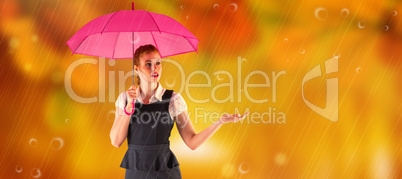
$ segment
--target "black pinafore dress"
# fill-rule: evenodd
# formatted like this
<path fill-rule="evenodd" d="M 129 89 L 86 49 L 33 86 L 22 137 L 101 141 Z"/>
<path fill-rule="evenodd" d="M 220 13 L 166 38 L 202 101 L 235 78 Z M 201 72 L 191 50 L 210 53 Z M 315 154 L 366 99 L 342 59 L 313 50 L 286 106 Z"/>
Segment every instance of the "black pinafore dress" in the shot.
<path fill-rule="evenodd" d="M 170 143 L 169 139 L 174 123 L 169 114 L 169 103 L 174 90 L 166 90 L 162 97 L 162 101 L 158 101 L 151 104 L 144 104 L 140 103 L 136 99 L 135 106 L 135 110 L 131 117 L 127 135 L 128 149 L 119 167 L 126 168 L 125 179 L 138 178 L 143 179 L 147 178 L 158 179 L 181 179 L 181 173 L 178 161 L 176 157 L 170 149 Z"/>

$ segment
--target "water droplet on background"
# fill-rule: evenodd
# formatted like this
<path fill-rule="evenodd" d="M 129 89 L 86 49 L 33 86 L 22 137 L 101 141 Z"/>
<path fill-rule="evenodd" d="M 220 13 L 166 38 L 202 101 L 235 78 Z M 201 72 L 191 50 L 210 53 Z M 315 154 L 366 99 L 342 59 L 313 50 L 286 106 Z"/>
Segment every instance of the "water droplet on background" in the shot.
<path fill-rule="evenodd" d="M 37 168 L 33 168 L 31 171 L 31 176 L 34 178 L 40 178 L 41 176 L 41 171 Z"/>
<path fill-rule="evenodd" d="M 232 13 L 237 11 L 238 7 L 239 6 L 235 3 L 230 3 L 228 9 L 229 7 L 229 11 L 232 12 Z"/>
<path fill-rule="evenodd" d="M 301 48 L 302 49 L 299 49 L 300 54 L 304 54 L 305 53 L 305 49 Z"/>
<path fill-rule="evenodd" d="M 347 8 L 343 8 L 341 11 L 341 17 L 346 18 L 349 14 L 349 10 Z"/>
<path fill-rule="evenodd" d="M 393 16 L 395 16 L 397 15 L 397 11 L 395 10 L 393 10 L 393 14 L 392 12 Z"/>
<path fill-rule="evenodd" d="M 384 31 L 388 31 L 389 30 L 389 26 L 387 25 L 384 26 Z"/>
<path fill-rule="evenodd" d="M 361 30 L 362 29 L 366 27 L 366 23 L 365 20 L 362 20 L 358 22 L 358 26 Z"/>
<path fill-rule="evenodd" d="M 284 38 L 284 42 L 287 43 L 289 42 L 288 38 Z"/>
<path fill-rule="evenodd" d="M 56 151 L 56 150 L 60 150 L 64 145 L 64 140 L 60 137 L 56 137 L 52 139 L 50 143 L 50 148 Z"/>
<path fill-rule="evenodd" d="M 180 8 L 181 9 L 183 10 L 184 9 L 184 5 L 181 5 Z"/>
<path fill-rule="evenodd" d="M 166 83 L 167 87 L 172 88 L 174 87 L 172 86 L 174 86 L 176 81 L 175 80 L 172 76 L 169 76 L 166 81 Z M 171 81 L 171 83 L 168 82 Z"/>
<path fill-rule="evenodd" d="M 134 40 L 131 41 L 132 44 L 137 44 L 140 40 L 141 39 L 139 35 L 136 33 L 134 33 Z"/>
<path fill-rule="evenodd" d="M 117 60 L 112 59 L 111 58 L 108 62 L 109 66 L 113 67 L 114 65 L 115 67 L 116 61 Z"/>
<path fill-rule="evenodd" d="M 38 146 L 38 142 L 35 138 L 31 138 L 29 142 L 29 144 L 30 146 L 35 148 L 36 147 Z"/>
<path fill-rule="evenodd" d="M 320 7 L 316 8 L 314 13 L 316 18 L 319 20 L 323 20 L 322 21 L 327 19 L 328 15 L 328 11 L 324 8 L 323 7 Z"/>
<path fill-rule="evenodd" d="M 214 10 L 219 10 L 220 7 L 219 4 L 214 4 L 213 7 Z"/>
<path fill-rule="evenodd" d="M 16 170 L 17 173 L 21 173 L 23 169 L 22 166 L 18 165 L 17 165 L 15 170 Z"/>
<path fill-rule="evenodd" d="M 223 79 L 224 78 L 220 76 L 220 74 L 218 74 L 217 76 L 216 74 L 216 78 L 218 81 L 222 81 Z"/>
<path fill-rule="evenodd" d="M 249 172 L 251 167 L 250 166 L 248 162 L 243 162 L 240 164 L 238 169 L 241 174 L 244 174 Z"/>
<path fill-rule="evenodd" d="M 361 71 L 361 67 L 357 67 L 359 68 L 356 68 L 356 73 L 360 73 Z"/>

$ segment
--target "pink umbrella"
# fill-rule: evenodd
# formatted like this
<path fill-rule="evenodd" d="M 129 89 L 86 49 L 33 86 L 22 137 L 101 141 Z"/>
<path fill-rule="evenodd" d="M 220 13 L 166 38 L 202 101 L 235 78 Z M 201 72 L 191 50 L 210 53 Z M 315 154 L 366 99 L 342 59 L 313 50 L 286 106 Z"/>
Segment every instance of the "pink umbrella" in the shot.
<path fill-rule="evenodd" d="M 143 45 L 152 44 L 158 49 L 162 58 L 165 57 L 191 52 L 197 52 L 197 48 L 199 40 L 189 31 L 185 27 L 175 20 L 165 15 L 155 13 L 142 10 L 134 10 L 134 3 L 132 3 L 132 10 L 123 10 L 105 15 L 97 18 L 91 21 L 85 25 L 66 42 L 73 54 L 79 54 L 103 57 L 111 59 L 128 59 L 132 58 L 134 64 L 134 53 L 137 48 Z M 134 71 L 133 69 L 133 85 L 134 83 Z"/>
<path fill-rule="evenodd" d="M 132 58 L 136 48 L 143 45 L 151 44 L 159 49 L 161 57 L 173 56 L 184 53 L 197 51 L 197 48 L 199 40 L 189 31 L 185 27 L 175 20 L 165 15 L 155 13 L 141 10 L 134 10 L 134 3 L 132 3 L 132 10 L 124 10 L 112 13 L 96 18 L 85 25 L 72 37 L 66 42 L 73 53 L 103 57 L 113 59 L 125 59 Z"/>

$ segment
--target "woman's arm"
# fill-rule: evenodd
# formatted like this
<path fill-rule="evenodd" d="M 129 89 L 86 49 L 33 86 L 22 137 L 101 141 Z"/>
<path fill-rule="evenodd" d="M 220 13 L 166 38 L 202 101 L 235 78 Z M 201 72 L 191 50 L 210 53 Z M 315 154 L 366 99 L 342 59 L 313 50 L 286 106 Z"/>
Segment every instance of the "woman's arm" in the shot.
<path fill-rule="evenodd" d="M 122 109 L 118 107 L 116 107 L 116 113 L 114 122 L 112 128 L 110 132 L 110 137 L 112 145 L 118 148 L 121 146 L 121 145 L 125 140 L 127 136 L 129 124 L 131 116 L 130 115 L 126 115 Z M 134 110 L 133 107 L 132 103 L 128 103 L 126 109 L 128 111 Z"/>
<path fill-rule="evenodd" d="M 185 143 L 190 149 L 194 150 L 197 148 L 214 134 L 224 123 L 231 122 L 236 122 L 244 119 L 245 117 L 248 113 L 244 114 L 243 116 L 230 114 L 227 114 L 223 116 L 218 121 L 214 123 L 210 126 L 199 133 L 197 134 L 195 133 L 191 120 L 189 119 L 187 111 L 184 111 L 176 117 L 175 118 L 178 130 L 180 135 Z"/>
<path fill-rule="evenodd" d="M 116 112 L 115 119 L 112 128 L 110 132 L 110 137 L 112 145 L 118 148 L 119 148 L 126 138 L 127 136 L 129 124 L 131 117 L 131 115 L 127 115 L 120 107 L 117 107 L 118 106 L 123 105 L 121 104 L 116 106 Z M 119 96 L 118 100 L 123 101 L 127 101 L 126 104 L 126 111 L 130 112 L 135 110 L 135 105 L 133 105 L 133 101 L 135 101 L 137 97 L 137 94 L 135 85 L 133 85 L 125 92 L 126 96 L 122 93 L 123 94 Z"/>

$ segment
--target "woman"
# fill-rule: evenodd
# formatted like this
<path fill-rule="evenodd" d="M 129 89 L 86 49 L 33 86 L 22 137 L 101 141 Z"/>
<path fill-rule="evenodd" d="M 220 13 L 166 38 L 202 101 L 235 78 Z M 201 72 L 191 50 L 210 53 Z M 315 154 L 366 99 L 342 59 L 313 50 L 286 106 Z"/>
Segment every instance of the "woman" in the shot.
<path fill-rule="evenodd" d="M 222 124 L 229 122 L 236 122 L 245 118 L 246 113 L 244 116 L 226 114 L 216 122 L 201 132 L 196 134 L 188 116 L 186 103 L 181 95 L 170 90 L 163 88 L 159 82 L 162 71 L 161 58 L 157 49 L 152 44 L 139 47 L 135 52 L 134 57 L 134 70 L 139 75 L 138 80 L 139 89 L 132 86 L 126 91 L 120 94 L 116 102 L 116 115 L 114 123 L 110 132 L 111 141 L 113 146 L 120 147 L 127 137 L 128 149 L 120 166 L 126 169 L 125 178 L 181 178 L 181 174 L 178 161 L 172 152 L 169 147 L 169 137 L 175 121 L 180 135 L 187 146 L 194 151 L 197 148 L 214 134 L 219 129 Z"/>

